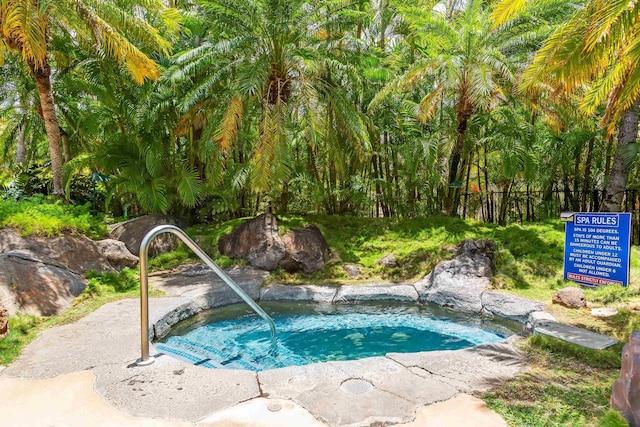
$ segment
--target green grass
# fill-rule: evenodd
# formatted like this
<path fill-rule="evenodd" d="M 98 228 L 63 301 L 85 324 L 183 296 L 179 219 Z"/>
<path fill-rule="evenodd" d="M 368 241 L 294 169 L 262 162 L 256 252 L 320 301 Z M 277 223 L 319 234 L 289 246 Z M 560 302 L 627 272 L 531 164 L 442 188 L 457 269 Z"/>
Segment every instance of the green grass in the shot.
<path fill-rule="evenodd" d="M 611 424 L 612 420 L 617 418 L 608 411 L 612 384 L 619 375 L 621 344 L 611 349 L 600 352 L 579 347 L 552 338 L 541 336 L 534 336 L 529 338 L 523 348 L 528 356 L 531 369 L 523 375 L 484 394 L 483 398 L 491 409 L 497 412 L 513 427 L 596 426 L 600 425 L 623 426 L 627 424 Z"/>
<path fill-rule="evenodd" d="M 73 233 L 84 234 L 91 238 L 97 239 L 102 238 L 107 234 L 107 228 L 104 224 L 102 217 L 91 215 L 89 205 L 78 206 L 66 205 L 55 199 L 34 196 L 28 199 L 17 201 L 7 201 L 0 199 L 0 227 L 12 227 L 18 229 L 23 236 L 31 235 L 50 236 L 55 236 L 65 233 Z"/>
<path fill-rule="evenodd" d="M 124 269 L 120 272 L 96 273 L 90 272 L 86 275 L 88 284 L 83 293 L 74 300 L 70 308 L 58 315 L 45 318 L 23 314 L 11 317 L 9 322 L 10 332 L 4 339 L 0 339 L 0 365 L 7 365 L 16 359 L 24 347 L 34 339 L 41 331 L 54 326 L 72 323 L 96 310 L 104 304 L 126 298 L 137 298 L 139 294 L 139 281 L 138 270 L 132 269 Z M 150 297 L 160 297 L 162 293 L 152 288 L 150 292 Z"/>

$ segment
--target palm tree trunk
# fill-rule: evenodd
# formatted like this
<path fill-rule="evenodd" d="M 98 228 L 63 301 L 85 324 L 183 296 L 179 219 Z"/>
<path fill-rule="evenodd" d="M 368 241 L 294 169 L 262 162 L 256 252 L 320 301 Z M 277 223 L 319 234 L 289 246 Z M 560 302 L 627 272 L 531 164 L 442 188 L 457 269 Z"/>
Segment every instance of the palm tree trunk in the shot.
<path fill-rule="evenodd" d="M 69 136 L 64 129 L 60 127 L 60 135 L 62 143 L 63 155 L 64 159 L 64 163 L 68 163 L 72 159 L 70 145 L 69 140 Z"/>
<path fill-rule="evenodd" d="M 631 109 L 627 110 L 622 117 L 619 130 L 615 156 L 613 165 L 610 176 L 605 189 L 605 195 L 601 209 L 603 212 L 615 212 L 620 210 L 626 188 L 627 178 L 629 170 L 629 162 L 625 160 L 624 152 L 629 144 L 636 143 L 637 139 L 639 120 L 638 113 L 640 102 L 640 98 L 638 98 Z"/>
<path fill-rule="evenodd" d="M 53 194 L 61 198 L 65 197 L 62 180 L 62 157 L 60 145 L 60 130 L 55 109 L 50 78 L 51 70 L 48 60 L 45 59 L 44 63 L 38 67 L 31 64 L 30 68 L 35 78 L 37 87 L 48 141 L 53 181 Z"/>
<path fill-rule="evenodd" d="M 26 159 L 26 155 L 25 136 L 27 124 L 26 119 L 21 123 L 18 133 L 17 138 L 17 144 L 16 155 L 15 160 L 16 164 L 20 164 L 24 163 Z"/>
<path fill-rule="evenodd" d="M 457 201 L 460 189 L 459 187 L 453 187 L 452 184 L 458 180 L 459 176 L 460 162 L 462 158 L 467 127 L 468 117 L 464 116 L 459 119 L 458 126 L 458 134 L 455 146 L 452 152 L 449 174 L 449 187 L 447 200 L 445 208 L 446 214 L 449 215 L 455 214 L 457 210 Z"/>

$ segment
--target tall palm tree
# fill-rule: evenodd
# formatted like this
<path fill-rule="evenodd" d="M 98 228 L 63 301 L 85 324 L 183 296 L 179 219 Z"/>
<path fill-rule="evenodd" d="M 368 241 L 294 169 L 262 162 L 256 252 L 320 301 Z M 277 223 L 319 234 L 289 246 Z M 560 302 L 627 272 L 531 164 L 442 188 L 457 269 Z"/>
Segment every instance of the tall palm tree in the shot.
<path fill-rule="evenodd" d="M 629 146 L 637 141 L 640 96 L 640 3 L 630 0 L 588 0 L 584 7 L 577 10 L 574 16 L 551 35 L 534 58 L 523 79 L 523 89 L 527 90 L 542 81 L 551 82 L 556 88 L 569 92 L 586 89 L 580 108 L 587 114 L 593 114 L 599 106 L 606 105 L 602 121 L 612 135 L 618 124 L 618 140 L 613 167 L 605 189 L 604 210 L 619 211 L 624 196 L 631 158 Z M 497 25 L 504 23 L 527 8 L 527 0 L 502 0 L 496 7 L 493 17 Z"/>
<path fill-rule="evenodd" d="M 62 167 L 63 161 L 60 146 L 60 129 L 53 96 L 51 75 L 52 71 L 51 40 L 58 33 L 63 33 L 75 43 L 91 47 L 101 55 L 109 56 L 126 65 L 132 78 L 140 84 L 146 79 L 156 79 L 160 74 L 155 62 L 133 44 L 127 37 L 157 51 L 167 51 L 169 42 L 162 38 L 158 30 L 144 19 L 162 11 L 163 6 L 160 0 L 131 1 L 125 5 L 121 2 L 107 2 L 95 0 L 66 0 L 54 1 L 32 0 L 5 0 L 0 3 L 0 57 L 4 58 L 7 53 L 14 53 L 9 59 L 17 58 L 26 64 L 36 83 L 40 101 L 41 113 L 46 129 L 53 180 L 53 193 L 63 198 Z"/>
<path fill-rule="evenodd" d="M 327 6 L 337 2 L 308 2 L 301 0 L 200 0 L 200 4 L 210 25 L 207 41 L 177 58 L 178 66 L 166 77 L 176 82 L 190 82 L 190 91 L 181 99 L 184 113 L 195 118 L 199 111 L 208 111 L 204 126 L 216 128 L 212 138 L 223 155 L 229 155 L 247 139 L 252 140 L 248 153 L 243 151 L 239 157 L 249 160 L 253 188 L 259 192 L 270 192 L 285 185 L 291 174 L 288 145 L 299 135 L 306 141 L 310 151 L 316 154 L 322 142 L 339 141 L 354 155 L 361 154 L 368 141 L 363 117 L 350 98 L 350 89 L 357 90 L 358 74 L 356 68 L 334 54 L 340 49 L 339 29 Z M 337 156 L 335 160 L 348 160 Z"/>

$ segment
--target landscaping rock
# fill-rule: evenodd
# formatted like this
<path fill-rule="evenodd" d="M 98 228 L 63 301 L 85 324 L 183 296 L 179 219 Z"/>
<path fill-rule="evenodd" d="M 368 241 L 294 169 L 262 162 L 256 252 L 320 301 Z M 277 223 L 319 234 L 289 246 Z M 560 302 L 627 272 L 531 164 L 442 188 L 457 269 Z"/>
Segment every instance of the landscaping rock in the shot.
<path fill-rule="evenodd" d="M 99 252 L 103 257 L 107 259 L 111 267 L 119 271 L 126 267 L 135 267 L 140 259 L 131 253 L 127 248 L 124 242 L 113 239 L 105 239 L 103 240 L 95 241 Z"/>
<path fill-rule="evenodd" d="M 329 247 L 320 230 L 316 225 L 308 225 L 303 229 L 294 229 L 282 236 L 282 241 L 285 248 L 285 253 L 283 259 L 279 262 L 279 266 L 290 272 L 294 272 L 302 270 L 305 273 L 310 274 L 323 268 L 329 254 Z"/>
<path fill-rule="evenodd" d="M 276 217 L 269 213 L 265 213 L 242 224 L 229 234 L 220 238 L 218 244 L 218 248 L 221 254 L 234 258 L 239 258 L 248 260 L 254 268 L 258 268 L 269 271 L 275 270 L 284 256 L 285 250 L 284 245 L 278 235 L 279 229 Z"/>
<path fill-rule="evenodd" d="M 4 338 L 9 332 L 9 328 L 8 324 L 9 318 L 9 314 L 8 310 L 4 307 L 2 300 L 0 298 L 0 338 Z"/>
<path fill-rule="evenodd" d="M 360 267 L 354 264 L 344 264 L 343 263 L 342 268 L 347 274 L 350 278 L 354 278 L 358 277 L 361 273 Z"/>
<path fill-rule="evenodd" d="M 142 241 L 149 231 L 160 225 L 169 224 L 184 228 L 187 224 L 169 216 L 163 215 L 147 215 L 109 226 L 109 234 L 111 238 L 124 242 L 128 250 L 134 255 L 139 256 L 140 248 Z M 150 245 L 148 253 L 150 257 L 175 250 L 179 244 L 180 240 L 177 236 L 169 233 L 164 233 L 157 236 Z"/>
<path fill-rule="evenodd" d="M 544 304 L 510 295 L 493 291 L 484 291 L 481 297 L 483 312 L 500 317 L 516 320 L 524 323 L 532 312 L 538 312 L 544 309 Z"/>
<path fill-rule="evenodd" d="M 391 268 L 393 268 L 398 267 L 398 263 L 396 259 L 395 258 L 394 254 L 389 254 L 378 260 L 378 264 L 384 267 Z"/>
<path fill-rule="evenodd" d="M 545 311 L 536 311 L 529 314 L 527 321 L 525 325 L 525 330 L 532 332 L 537 325 L 543 322 L 556 322 L 556 318 L 551 314 Z"/>
<path fill-rule="evenodd" d="M 410 285 L 369 285 L 365 286 L 341 286 L 334 299 L 334 303 L 353 303 L 369 301 L 387 300 L 404 301 L 418 301 L 418 294 L 414 287 Z"/>
<path fill-rule="evenodd" d="M 308 285 L 288 285 L 277 284 L 266 287 L 263 287 L 260 291 L 260 301 L 276 301 L 280 300 L 293 301 L 307 301 L 319 303 L 325 303 L 329 304 L 333 301 L 338 289 L 333 287 Z"/>
<path fill-rule="evenodd" d="M 598 308 L 593 308 L 591 311 L 591 315 L 595 317 L 601 318 L 605 318 L 612 317 L 618 314 L 618 310 L 614 308 L 610 307 L 602 307 Z"/>
<path fill-rule="evenodd" d="M 622 363 L 620 377 L 614 383 L 610 402 L 612 408 L 620 412 L 629 423 L 630 427 L 640 427 L 640 331 L 632 332 L 629 343 L 624 347 L 622 355 Z"/>
<path fill-rule="evenodd" d="M 328 245 L 317 226 L 309 225 L 302 229 L 292 230 L 283 236 L 279 236 L 279 229 L 276 217 L 268 212 L 242 224 L 229 234 L 219 239 L 218 248 L 221 254 L 234 258 L 240 258 L 248 260 L 253 267 L 269 271 L 281 267 L 290 272 L 301 271 L 310 274 L 323 268 L 328 256 Z"/>
<path fill-rule="evenodd" d="M 574 287 L 567 287 L 558 291 L 552 298 L 552 302 L 555 304 L 559 304 L 568 308 L 579 308 L 586 307 L 586 298 L 584 293 L 581 289 Z"/>
<path fill-rule="evenodd" d="M 70 306 L 72 300 L 82 292 L 86 285 L 85 281 L 77 275 L 67 270 L 65 265 L 55 260 L 26 251 L 11 251 L 0 255 L 0 297 L 10 314 L 14 314 L 19 311 L 24 313 L 47 316 L 58 314 Z"/>
<path fill-rule="evenodd" d="M 82 235 L 63 235 L 52 238 L 33 236 L 21 237 L 16 229 L 6 228 L 0 230 L 0 254 L 15 250 L 26 251 L 54 260 L 62 264 L 66 268 L 77 274 L 82 274 L 90 270 L 99 272 L 119 270 L 125 267 L 132 267 L 137 264 L 138 258 L 131 254 L 123 244 L 115 240 L 109 239 L 98 241 L 94 241 Z"/>
<path fill-rule="evenodd" d="M 490 240 L 467 240 L 461 244 L 454 259 L 440 262 L 429 275 L 414 284 L 421 301 L 431 302 L 463 311 L 479 313 L 482 309 L 481 295 L 489 287 L 493 274 L 492 268 L 496 250 L 496 244 Z"/>

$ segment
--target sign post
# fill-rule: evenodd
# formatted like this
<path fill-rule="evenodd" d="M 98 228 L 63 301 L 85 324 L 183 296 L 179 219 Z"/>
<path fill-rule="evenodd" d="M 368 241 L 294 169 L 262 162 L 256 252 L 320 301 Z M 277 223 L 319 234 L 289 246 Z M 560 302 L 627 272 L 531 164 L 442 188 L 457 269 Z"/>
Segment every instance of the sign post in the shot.
<path fill-rule="evenodd" d="M 571 280 L 584 285 L 591 286 L 609 285 L 628 286 L 629 280 L 630 257 L 631 213 L 563 213 L 562 218 L 565 223 L 564 276 L 565 280 Z"/>

